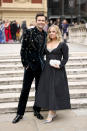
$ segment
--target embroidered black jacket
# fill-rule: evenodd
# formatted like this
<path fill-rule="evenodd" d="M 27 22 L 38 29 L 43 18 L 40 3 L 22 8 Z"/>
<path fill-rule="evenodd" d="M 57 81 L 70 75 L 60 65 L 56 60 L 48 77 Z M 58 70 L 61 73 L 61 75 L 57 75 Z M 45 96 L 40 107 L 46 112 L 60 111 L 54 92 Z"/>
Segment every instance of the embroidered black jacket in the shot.
<path fill-rule="evenodd" d="M 33 70 L 35 70 L 41 65 L 42 70 L 44 66 L 44 52 L 46 45 L 46 32 L 44 31 L 40 32 L 35 26 L 34 28 L 28 29 L 26 31 L 23 36 L 23 39 L 21 49 L 21 60 L 24 67 L 31 66 L 29 67 Z"/>

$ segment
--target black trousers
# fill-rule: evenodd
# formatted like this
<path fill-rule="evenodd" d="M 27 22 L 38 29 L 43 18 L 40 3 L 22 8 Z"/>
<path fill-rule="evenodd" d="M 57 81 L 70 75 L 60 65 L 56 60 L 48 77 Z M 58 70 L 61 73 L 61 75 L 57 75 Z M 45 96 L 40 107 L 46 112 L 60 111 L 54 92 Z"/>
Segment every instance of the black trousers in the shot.
<path fill-rule="evenodd" d="M 30 90 L 33 79 L 35 78 L 35 95 L 37 92 L 38 84 L 41 72 L 41 67 L 40 67 L 35 71 L 34 71 L 29 67 L 28 69 L 24 71 L 23 88 L 22 86 L 21 94 L 19 100 L 18 109 L 17 110 L 17 114 L 21 115 L 25 115 L 24 114 L 26 107 L 27 102 Z M 40 112 L 41 108 L 36 106 L 34 103 L 33 109 L 39 112 Z"/>

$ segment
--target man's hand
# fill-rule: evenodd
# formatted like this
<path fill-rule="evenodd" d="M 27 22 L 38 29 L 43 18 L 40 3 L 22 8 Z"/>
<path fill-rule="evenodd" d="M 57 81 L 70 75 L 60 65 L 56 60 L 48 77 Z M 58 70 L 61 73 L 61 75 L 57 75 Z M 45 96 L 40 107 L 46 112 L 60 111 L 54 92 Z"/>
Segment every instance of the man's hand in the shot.
<path fill-rule="evenodd" d="M 24 68 L 26 69 L 26 70 L 30 67 L 28 66 Z"/>

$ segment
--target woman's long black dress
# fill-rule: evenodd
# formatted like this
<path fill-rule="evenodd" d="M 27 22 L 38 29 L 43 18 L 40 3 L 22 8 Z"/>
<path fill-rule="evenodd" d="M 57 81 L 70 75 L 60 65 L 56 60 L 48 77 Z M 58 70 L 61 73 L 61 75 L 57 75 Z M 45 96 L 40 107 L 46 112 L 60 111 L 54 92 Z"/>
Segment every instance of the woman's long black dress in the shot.
<path fill-rule="evenodd" d="M 52 110 L 65 109 L 69 109 L 71 108 L 70 103 L 70 98 L 69 94 L 68 83 L 65 69 L 65 65 L 68 60 L 68 45 L 67 47 L 66 43 L 62 42 L 57 46 L 58 47 L 54 49 L 50 52 L 51 51 L 46 50 L 46 64 L 42 73 L 41 76 L 39 83 L 37 92 L 35 98 L 36 96 L 35 101 L 35 105 L 36 105 L 44 109 Z M 52 67 L 51 65 L 50 67 L 49 61 L 52 59 L 60 60 L 61 61 L 60 68 L 60 69 Z"/>

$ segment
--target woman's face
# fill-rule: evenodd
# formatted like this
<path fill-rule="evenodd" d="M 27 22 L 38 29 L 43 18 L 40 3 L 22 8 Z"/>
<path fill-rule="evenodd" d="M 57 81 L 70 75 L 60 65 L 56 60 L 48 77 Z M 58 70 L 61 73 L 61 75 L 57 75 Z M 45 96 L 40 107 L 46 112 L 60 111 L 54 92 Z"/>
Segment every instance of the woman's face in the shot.
<path fill-rule="evenodd" d="M 49 38 L 53 40 L 53 39 L 57 39 L 56 34 L 57 33 L 55 28 L 53 27 L 51 27 L 49 33 Z"/>

